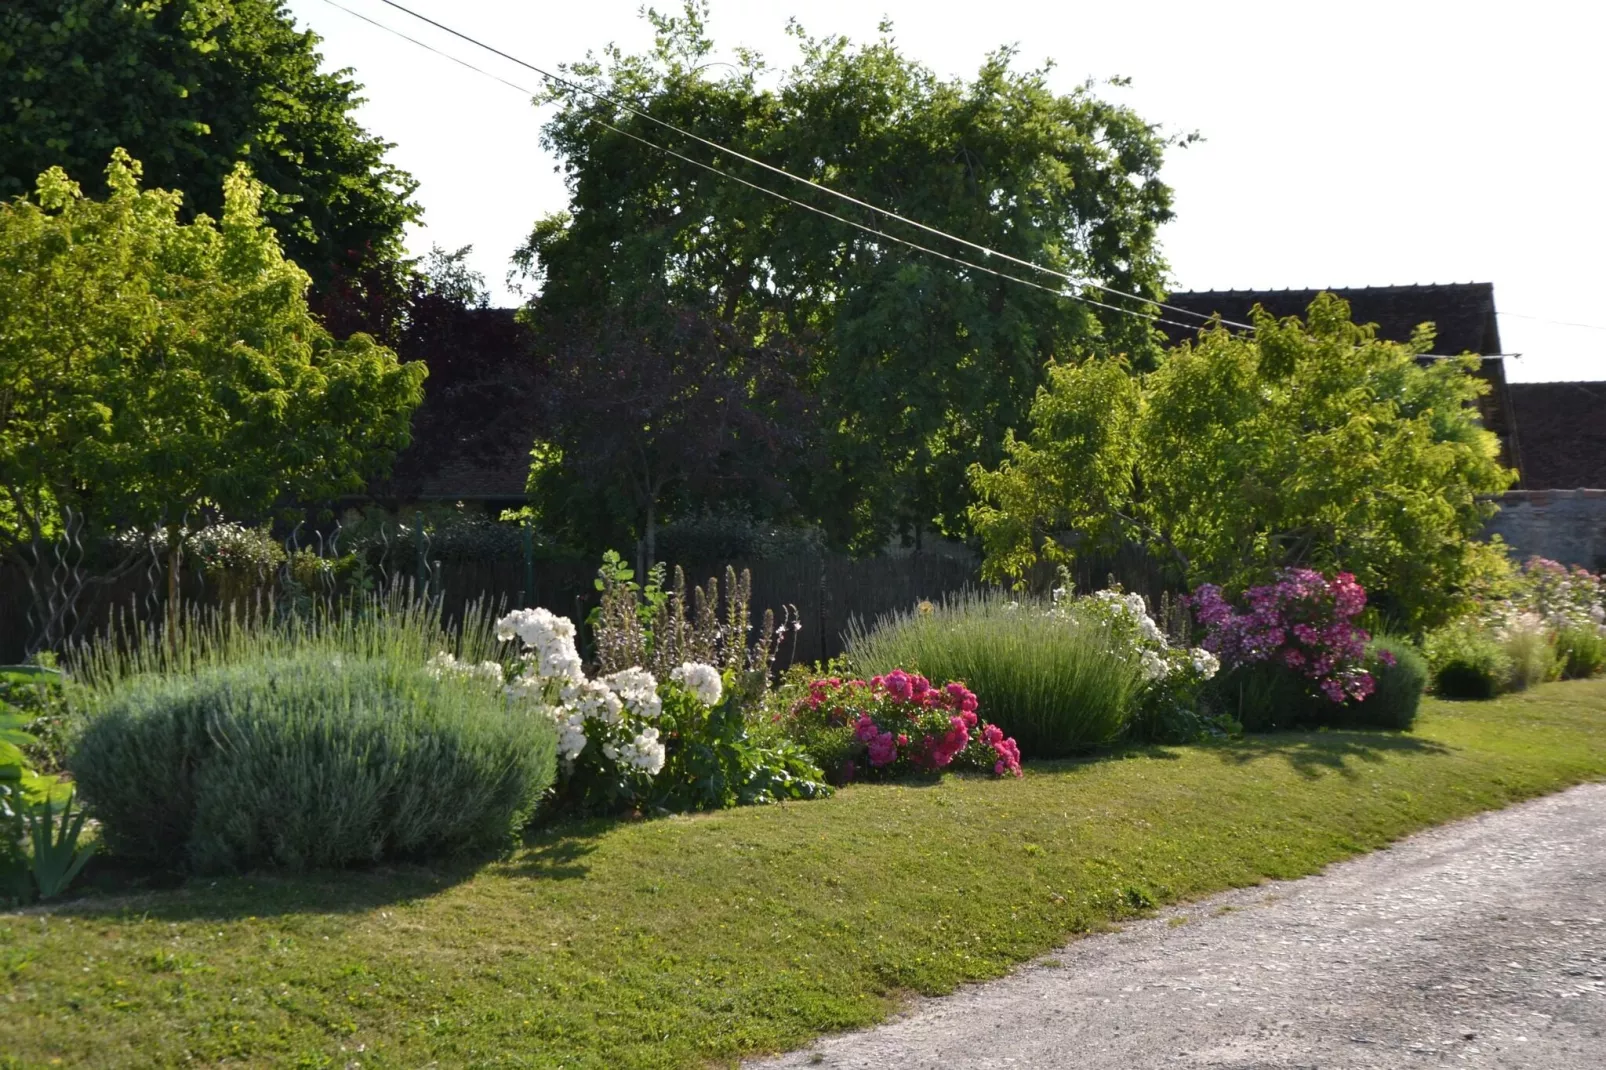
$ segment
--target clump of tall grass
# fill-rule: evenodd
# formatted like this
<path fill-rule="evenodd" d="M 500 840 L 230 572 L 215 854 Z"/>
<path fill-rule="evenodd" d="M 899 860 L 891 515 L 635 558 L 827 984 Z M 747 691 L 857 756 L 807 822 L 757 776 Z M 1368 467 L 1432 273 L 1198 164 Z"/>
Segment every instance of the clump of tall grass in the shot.
<path fill-rule="evenodd" d="M 427 670 L 426 662 L 442 649 L 479 662 L 497 651 L 488 615 L 473 610 L 464 628 L 448 628 L 429 604 L 396 598 L 372 600 L 300 619 L 199 609 L 179 617 L 177 625 L 125 630 L 76 651 L 73 699 L 79 717 L 66 760 L 113 853 L 137 862 L 207 873 L 277 866 L 298 870 L 397 859 L 419 859 L 503 845 L 526 822 L 555 775 L 555 730 L 550 721 L 510 702 L 495 680 Z"/>
<path fill-rule="evenodd" d="M 846 656 L 858 672 L 879 675 L 898 667 L 918 671 L 936 682 L 962 680 L 977 694 L 983 715 L 1017 740 L 1026 757 L 1063 757 L 1116 739 L 1128 725 L 1144 682 L 1138 656 L 1113 634 L 1108 622 L 1064 613 L 1049 615 L 1047 605 L 1015 601 L 1000 592 L 970 592 L 912 610 L 884 615 L 868 627 L 858 620 L 849 624 Z"/>

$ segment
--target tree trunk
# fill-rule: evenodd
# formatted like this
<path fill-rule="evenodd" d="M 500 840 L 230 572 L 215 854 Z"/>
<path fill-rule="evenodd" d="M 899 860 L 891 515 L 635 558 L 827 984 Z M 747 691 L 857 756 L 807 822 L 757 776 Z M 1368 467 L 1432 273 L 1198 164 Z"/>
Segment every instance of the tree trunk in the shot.
<path fill-rule="evenodd" d="M 182 542 L 179 528 L 170 527 L 168 534 L 167 589 L 167 624 L 170 652 L 176 653 L 180 607 L 179 574 L 182 552 Z"/>
<path fill-rule="evenodd" d="M 656 562 L 656 520 L 655 495 L 648 500 L 646 511 L 646 519 L 644 544 L 646 568 L 650 568 Z"/>

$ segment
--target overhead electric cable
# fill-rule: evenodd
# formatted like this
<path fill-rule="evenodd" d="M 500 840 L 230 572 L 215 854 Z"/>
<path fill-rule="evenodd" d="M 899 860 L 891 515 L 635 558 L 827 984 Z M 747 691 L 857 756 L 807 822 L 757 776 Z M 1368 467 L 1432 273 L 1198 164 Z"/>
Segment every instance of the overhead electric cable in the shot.
<path fill-rule="evenodd" d="M 1049 286 L 931 248 L 814 206 L 730 173 L 595 117 L 589 117 L 591 121 L 613 132 L 717 175 L 806 210 L 853 227 L 863 232 L 975 270 L 1099 308 L 1192 331 L 1201 326 L 1149 315 L 1067 291 L 1061 287 Z M 529 89 L 392 28 L 333 0 L 324 0 L 330 5 L 472 71 L 490 78 L 527 95 L 534 95 Z"/>
<path fill-rule="evenodd" d="M 562 85 L 692 140 L 788 179 L 901 223 L 978 251 L 989 257 L 997 257 L 1026 268 L 1111 295 L 1136 301 L 1173 313 L 1198 319 L 1199 325 L 1186 325 L 1190 331 L 1218 318 L 1056 270 L 961 237 L 848 194 L 810 178 L 798 175 L 658 118 L 628 102 L 617 99 L 574 80 L 553 73 L 418 12 L 394 0 L 379 1 L 422 22 L 540 75 L 549 81 Z M 1224 325 L 1252 331 L 1253 325 L 1222 319 Z M 342 7 L 333 0 L 325 0 L 334 6 Z M 413 38 L 405 38 L 427 48 Z"/>

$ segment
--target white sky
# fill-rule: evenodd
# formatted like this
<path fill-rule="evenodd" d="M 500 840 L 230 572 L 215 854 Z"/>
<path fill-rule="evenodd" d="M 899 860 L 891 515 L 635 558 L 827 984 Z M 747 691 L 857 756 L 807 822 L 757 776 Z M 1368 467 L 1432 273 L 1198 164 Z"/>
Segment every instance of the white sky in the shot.
<path fill-rule="evenodd" d="M 1018 43 L 1023 64 L 1053 59 L 1063 88 L 1089 77 L 1130 76 L 1134 85 L 1108 93 L 1171 131 L 1199 130 L 1208 140 L 1172 154 L 1162 174 L 1176 192 L 1176 219 L 1161 232 L 1176 289 L 1348 286 L 1477 280 L 1494 282 L 1504 350 L 1524 354 L 1507 365 L 1511 380 L 1606 379 L 1606 208 L 1600 115 L 1606 104 L 1606 5 L 1546 0 L 1512 2 L 1153 2 L 1149 3 L 903 0 L 713 0 L 710 31 L 721 47 L 754 46 L 775 66 L 789 66 L 797 53 L 783 27 L 794 14 L 810 32 L 869 40 L 885 15 L 903 49 L 941 74 L 972 76 L 987 50 Z M 321 34 L 327 64 L 353 67 L 369 98 L 359 117 L 367 128 L 398 144 L 391 157 L 418 178 L 426 225 L 409 237 L 414 252 L 470 244 L 499 301 L 513 300 L 501 287 L 509 255 L 537 216 L 566 206 L 565 190 L 536 139 L 543 115 L 522 95 L 356 19 L 323 0 L 289 0 L 295 17 Z M 409 6 L 548 70 L 614 40 L 632 52 L 651 45 L 638 1 L 401 0 Z M 539 78 L 371 0 L 338 2 L 533 89 Z"/>

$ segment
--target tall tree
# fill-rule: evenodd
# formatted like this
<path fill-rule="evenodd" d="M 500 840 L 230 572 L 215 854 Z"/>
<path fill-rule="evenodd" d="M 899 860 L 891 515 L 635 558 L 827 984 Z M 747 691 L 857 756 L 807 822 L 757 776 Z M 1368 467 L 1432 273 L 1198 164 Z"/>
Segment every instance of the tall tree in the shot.
<path fill-rule="evenodd" d="M 550 437 L 537 444 L 529 488 L 543 525 L 579 544 L 609 544 L 627 534 L 640 539 L 648 562 L 655 558 L 657 529 L 669 508 L 713 501 L 745 504 L 770 513 L 790 507 L 788 479 L 811 461 L 810 433 L 815 421 L 799 385 L 803 354 L 785 338 L 757 345 L 727 323 L 697 312 L 636 309 L 608 315 L 600 324 L 589 320 L 566 336 L 548 337 L 550 356 L 541 390 Z"/>
<path fill-rule="evenodd" d="M 77 175 L 96 174 L 117 146 L 141 160 L 152 185 L 184 193 L 184 216 L 221 213 L 224 179 L 244 162 L 263 185 L 263 212 L 279 233 L 286 254 L 309 273 L 320 292 L 362 286 L 364 275 L 400 258 L 402 228 L 419 215 L 413 178 L 385 160 L 390 145 L 361 129 L 351 114 L 362 99 L 349 71 L 321 72 L 317 35 L 297 30 L 282 0 L 10 0 L 0 7 L 0 199 L 30 192 L 36 176 L 53 165 Z"/>
<path fill-rule="evenodd" d="M 179 222 L 179 193 L 139 187 L 140 166 L 119 149 L 106 170 L 107 200 L 91 200 L 57 167 L 39 177 L 36 198 L 0 202 L 0 550 L 37 579 L 61 537 L 158 527 L 167 532 L 170 584 L 185 527 L 209 509 L 252 520 L 277 505 L 359 491 L 407 440 L 409 419 L 421 396 L 424 365 L 398 363 L 394 354 L 362 334 L 336 342 L 307 310 L 307 275 L 286 259 L 259 209 L 264 190 L 240 165 L 224 181 L 222 218 Z M 57 637 L 75 608 L 60 590 L 36 584 L 35 620 L 44 638 Z"/>
<path fill-rule="evenodd" d="M 673 307 L 700 309 L 757 341 L 787 335 L 816 338 L 808 379 L 828 434 L 829 462 L 807 475 L 797 494 L 836 541 L 868 550 L 900 531 L 964 529 L 966 465 L 995 462 L 1006 428 L 1020 425 L 1050 356 L 1095 341 L 1127 351 L 1141 364 L 1155 352 L 1147 319 L 1114 313 L 923 254 L 770 196 L 643 144 L 643 138 L 837 214 L 976 261 L 984 256 L 800 186 L 581 91 L 560 86 L 551 92 L 560 109 L 543 131 L 544 144 L 563 158 L 571 197 L 568 212 L 537 222 L 521 260 L 540 290 L 534 316 L 567 319 L 599 306 L 623 307 L 667 294 Z M 1090 83 L 1060 94 L 1049 87 L 1048 70 L 1019 71 L 1009 49 L 992 54 L 973 80 L 945 80 L 900 53 L 885 25 L 879 41 L 857 48 L 841 37 L 810 38 L 794 26 L 803 60 L 766 89 L 762 59 L 740 52 L 737 65 L 713 64 L 702 4 L 672 18 L 649 13 L 658 35 L 654 50 L 632 57 L 613 50 L 568 69 L 578 83 L 663 121 L 847 193 L 1045 267 L 1146 295 L 1158 294 L 1163 272 L 1154 232 L 1170 215 L 1170 190 L 1157 178 L 1163 152 L 1173 142 L 1131 111 L 1101 98 Z"/>
<path fill-rule="evenodd" d="M 1213 582 L 1242 588 L 1286 566 L 1352 570 L 1402 625 L 1418 629 L 1446 619 L 1501 553 L 1478 539 L 1494 508 L 1485 497 L 1508 488 L 1514 473 L 1498 464 L 1498 440 L 1481 426 L 1472 403 L 1489 385 L 1473 375 L 1478 357 L 1417 361 L 1432 346 L 1431 327 L 1405 345 L 1379 340 L 1374 327 L 1352 324 L 1347 302 L 1324 293 L 1309 308 L 1307 323 L 1254 310 L 1252 334 L 1234 334 L 1218 326 L 1171 353 L 1154 373 L 1135 379 L 1119 361 L 1095 358 L 1056 365 L 1032 406 L 1030 434 L 1006 441 L 1006 460 L 992 471 L 977 464 L 970 477 L 980 499 L 970 514 L 987 550 L 986 571 L 996 578 L 1020 577 L 1039 556 L 1065 561 L 1104 536 L 1135 538 L 1175 561 L 1190 583 Z"/>

